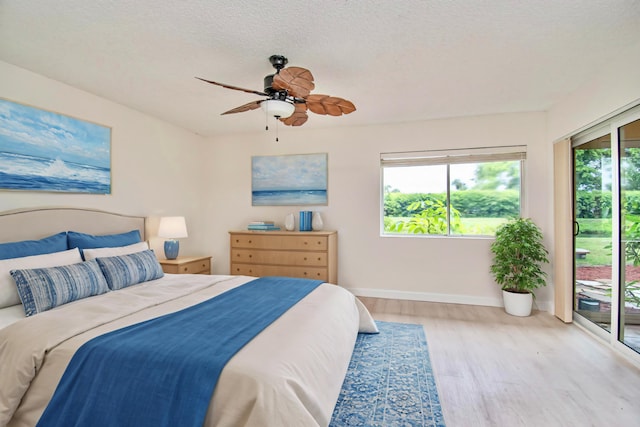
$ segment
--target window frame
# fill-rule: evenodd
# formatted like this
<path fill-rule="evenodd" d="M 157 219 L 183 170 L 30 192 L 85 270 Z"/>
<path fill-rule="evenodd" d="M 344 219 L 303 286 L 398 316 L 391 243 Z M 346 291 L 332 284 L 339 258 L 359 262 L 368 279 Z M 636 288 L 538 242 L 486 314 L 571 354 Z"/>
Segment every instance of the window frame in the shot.
<path fill-rule="evenodd" d="M 461 164 L 484 163 L 506 161 L 520 161 L 519 212 L 521 217 L 525 216 L 525 181 L 526 173 L 525 162 L 527 155 L 527 147 L 523 145 L 512 145 L 510 146 L 503 146 L 441 150 L 410 151 L 402 152 L 386 152 L 380 153 L 380 208 L 379 225 L 381 237 L 408 237 L 431 238 L 455 238 L 492 239 L 495 235 L 465 234 L 452 234 L 450 221 L 451 209 L 451 173 L 450 168 L 452 164 Z M 384 232 L 384 214 L 385 192 L 384 171 L 386 167 L 434 166 L 435 165 L 446 165 L 446 208 L 447 234 L 429 234 L 395 233 Z"/>

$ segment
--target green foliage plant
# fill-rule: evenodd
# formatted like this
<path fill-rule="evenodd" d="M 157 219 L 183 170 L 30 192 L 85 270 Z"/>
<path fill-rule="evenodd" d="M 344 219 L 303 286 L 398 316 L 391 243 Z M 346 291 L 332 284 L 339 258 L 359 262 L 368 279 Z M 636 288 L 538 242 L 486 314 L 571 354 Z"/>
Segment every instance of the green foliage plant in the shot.
<path fill-rule="evenodd" d="M 491 251 L 493 255 L 493 263 L 490 268 L 497 284 L 505 291 L 519 293 L 533 293 L 533 290 L 546 285 L 546 274 L 542 269 L 543 264 L 548 263 L 548 252 L 544 246 L 542 233 L 535 223 L 529 218 L 515 218 L 499 226 L 496 232 L 495 240 L 491 245 Z"/>
<path fill-rule="evenodd" d="M 410 218 L 397 221 L 389 230 L 393 232 L 399 232 L 413 234 L 430 234 L 447 235 L 447 209 L 446 205 L 443 201 L 435 199 L 427 199 L 425 200 L 415 201 L 408 206 L 407 210 L 412 214 Z M 451 227 L 459 230 L 462 226 L 459 212 L 452 208 L 450 214 Z"/>

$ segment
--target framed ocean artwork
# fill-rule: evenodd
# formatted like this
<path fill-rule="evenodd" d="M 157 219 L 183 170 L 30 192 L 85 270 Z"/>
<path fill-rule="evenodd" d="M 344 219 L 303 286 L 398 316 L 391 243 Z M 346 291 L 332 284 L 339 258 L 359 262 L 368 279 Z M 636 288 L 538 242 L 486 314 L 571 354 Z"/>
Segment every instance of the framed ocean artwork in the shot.
<path fill-rule="evenodd" d="M 328 205 L 327 191 L 328 179 L 328 153 L 314 154 L 287 155 L 273 156 L 252 156 L 252 206 L 312 205 Z"/>
<path fill-rule="evenodd" d="M 103 194 L 111 194 L 111 128 L 0 98 L 0 189 Z"/>

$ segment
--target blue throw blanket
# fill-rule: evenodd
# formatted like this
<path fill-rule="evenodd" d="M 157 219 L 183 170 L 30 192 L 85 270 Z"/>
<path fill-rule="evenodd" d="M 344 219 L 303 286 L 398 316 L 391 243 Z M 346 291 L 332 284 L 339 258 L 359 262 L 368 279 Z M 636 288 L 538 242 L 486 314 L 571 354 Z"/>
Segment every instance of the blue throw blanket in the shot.
<path fill-rule="evenodd" d="M 278 277 L 268 277 L 257 279 L 190 308 L 108 333 L 90 340 L 78 349 L 69 364 L 49 404 L 37 426 L 111 426 L 115 427 L 202 426 L 219 375 L 229 359 L 258 334 L 318 286 L 323 281 Z"/>

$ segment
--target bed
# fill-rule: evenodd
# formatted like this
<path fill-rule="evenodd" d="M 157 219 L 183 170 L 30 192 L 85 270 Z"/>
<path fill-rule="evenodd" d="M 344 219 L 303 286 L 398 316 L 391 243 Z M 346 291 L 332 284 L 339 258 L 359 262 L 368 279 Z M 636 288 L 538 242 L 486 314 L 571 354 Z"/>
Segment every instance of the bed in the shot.
<path fill-rule="evenodd" d="M 36 291 L 32 299 L 22 281 L 35 271 L 59 272 L 99 263 L 111 286 L 136 275 L 128 271 L 125 279 L 116 275 L 110 279 L 103 265 L 118 265 L 117 271 L 122 271 L 122 265 L 112 263 L 144 259 L 150 251 L 143 249 L 146 232 L 144 218 L 87 209 L 63 208 L 47 208 L 13 211 L 0 214 L 0 243 L 30 240 L 72 231 L 91 242 L 137 232 L 142 242 L 123 244 L 119 241 L 108 241 L 106 247 L 84 248 L 85 262 L 56 265 L 49 253 L 41 256 L 49 265 L 22 265 L 19 257 L 0 260 L 0 287 L 3 274 L 6 283 L 7 270 L 17 263 L 12 274 L 24 305 L 3 303 L 0 312 L 0 426 L 35 426 L 54 396 L 60 400 L 60 392 L 56 390 L 79 349 L 105 336 L 182 313 L 249 287 L 257 289 L 261 279 L 245 276 L 208 275 L 176 275 L 149 273 L 156 267 L 144 269 L 147 280 L 60 304 L 29 315 L 24 315 L 41 302 Z M 364 306 L 349 292 L 333 284 L 321 283 L 314 288 L 235 353 L 220 372 L 214 391 L 207 403 L 204 426 L 328 426 L 345 375 L 358 332 L 376 332 L 375 324 Z M 127 425 L 129 417 L 121 415 L 105 425 Z M 189 396 L 190 390 L 178 390 L 180 396 Z M 122 249 L 138 245 L 136 251 Z M 144 374 L 154 379 L 154 371 Z"/>

